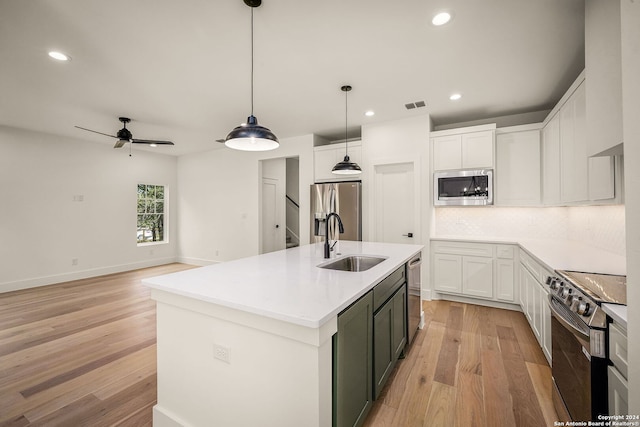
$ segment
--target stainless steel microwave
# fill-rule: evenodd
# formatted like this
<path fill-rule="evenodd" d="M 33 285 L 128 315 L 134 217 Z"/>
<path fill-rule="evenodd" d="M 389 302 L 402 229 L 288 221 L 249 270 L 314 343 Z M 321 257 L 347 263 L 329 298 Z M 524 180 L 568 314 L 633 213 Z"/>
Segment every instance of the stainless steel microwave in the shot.
<path fill-rule="evenodd" d="M 458 170 L 434 172 L 434 206 L 448 206 L 452 205 L 463 206 L 472 206 L 493 205 L 493 170 L 489 169 L 481 169 L 479 170 Z"/>

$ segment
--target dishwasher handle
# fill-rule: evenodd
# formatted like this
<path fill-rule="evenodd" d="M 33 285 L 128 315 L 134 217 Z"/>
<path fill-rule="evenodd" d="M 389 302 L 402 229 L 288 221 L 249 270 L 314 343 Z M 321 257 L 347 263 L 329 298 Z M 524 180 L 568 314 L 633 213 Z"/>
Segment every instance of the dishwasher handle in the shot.
<path fill-rule="evenodd" d="M 417 257 L 419 258 L 416 258 L 411 261 L 410 262 L 408 266 L 409 269 L 413 269 L 419 267 L 421 264 L 421 257 Z"/>

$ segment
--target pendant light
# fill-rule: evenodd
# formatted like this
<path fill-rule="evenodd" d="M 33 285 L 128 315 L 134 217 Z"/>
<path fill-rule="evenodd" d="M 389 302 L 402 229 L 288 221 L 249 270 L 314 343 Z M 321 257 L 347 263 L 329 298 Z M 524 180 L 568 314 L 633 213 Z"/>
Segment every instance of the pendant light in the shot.
<path fill-rule="evenodd" d="M 253 114 L 254 93 L 254 47 L 253 24 L 253 9 L 261 5 L 261 0 L 244 0 L 244 3 L 251 8 L 251 115 L 248 117 L 247 122 L 235 128 L 229 133 L 225 139 L 225 145 L 230 148 L 245 151 L 264 151 L 276 149 L 280 146 L 277 137 L 267 128 L 259 125 L 257 119 Z"/>
<path fill-rule="evenodd" d="M 341 87 L 341 89 L 345 94 L 345 156 L 343 161 L 339 162 L 333 167 L 332 172 L 333 174 L 342 175 L 356 175 L 361 173 L 362 171 L 360 167 L 357 163 L 351 162 L 348 155 L 347 144 L 348 146 L 347 137 L 347 127 L 348 109 L 347 98 L 348 92 L 352 90 L 352 86 L 346 85 Z"/>

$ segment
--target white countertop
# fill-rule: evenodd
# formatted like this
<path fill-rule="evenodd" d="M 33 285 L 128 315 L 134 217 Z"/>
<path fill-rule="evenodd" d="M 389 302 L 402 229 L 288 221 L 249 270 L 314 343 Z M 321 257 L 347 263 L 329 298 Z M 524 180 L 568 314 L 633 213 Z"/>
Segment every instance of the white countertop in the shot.
<path fill-rule="evenodd" d="M 589 272 L 607 274 L 626 275 L 626 257 L 591 246 L 574 241 L 549 239 L 514 239 L 494 237 L 460 236 L 436 236 L 430 240 L 447 240 L 481 242 L 504 244 L 517 244 L 551 270 L 567 270 Z"/>
<path fill-rule="evenodd" d="M 447 240 L 504 244 L 517 244 L 550 270 L 565 270 L 620 275 L 626 275 L 626 257 L 591 246 L 572 241 L 562 240 L 536 239 L 511 239 L 481 236 L 436 236 L 430 240 Z M 603 304 L 603 309 L 613 320 L 627 328 L 627 307 L 623 305 L 609 304 Z"/>
<path fill-rule="evenodd" d="M 602 304 L 603 311 L 607 314 L 613 319 L 614 323 L 616 323 L 627 329 L 627 305 L 609 304 Z"/>
<path fill-rule="evenodd" d="M 364 272 L 349 272 L 318 268 L 317 265 L 325 263 L 322 243 L 308 245 L 151 278 L 143 280 L 144 284 L 152 288 L 308 327 L 317 328 L 335 316 L 421 250 L 424 246 L 366 242 L 340 241 L 336 247 L 340 255 L 359 254 L 385 256 L 386 260 Z"/>

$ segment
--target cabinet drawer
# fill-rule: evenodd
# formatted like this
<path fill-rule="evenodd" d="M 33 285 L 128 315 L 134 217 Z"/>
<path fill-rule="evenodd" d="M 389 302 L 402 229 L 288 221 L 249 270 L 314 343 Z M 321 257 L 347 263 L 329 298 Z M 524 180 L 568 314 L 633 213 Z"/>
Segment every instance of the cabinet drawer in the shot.
<path fill-rule="evenodd" d="M 613 364 L 624 377 L 626 379 L 628 378 L 627 374 L 628 370 L 627 353 L 627 341 L 626 332 L 620 327 L 614 323 L 611 323 L 609 331 L 610 359 Z"/>
<path fill-rule="evenodd" d="M 404 264 L 373 288 L 374 309 L 374 313 L 390 298 L 401 285 L 405 283 L 405 267 Z"/>
<path fill-rule="evenodd" d="M 625 378 L 613 367 L 609 365 L 608 370 L 608 390 L 609 410 L 609 414 L 614 415 L 625 415 L 629 414 L 628 401 L 628 384 Z"/>
<path fill-rule="evenodd" d="M 515 250 L 514 246 L 510 245 L 496 245 L 496 257 L 502 259 L 514 259 Z"/>
<path fill-rule="evenodd" d="M 493 257 L 493 244 L 477 243 L 467 243 L 443 241 L 433 241 L 432 246 L 433 252 L 438 253 L 459 255 L 466 256 Z"/>

